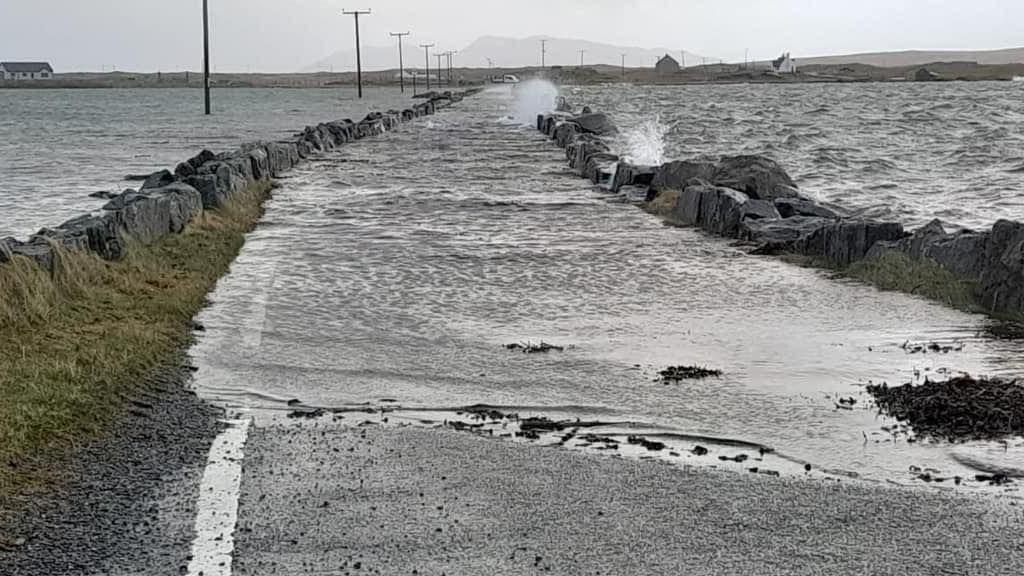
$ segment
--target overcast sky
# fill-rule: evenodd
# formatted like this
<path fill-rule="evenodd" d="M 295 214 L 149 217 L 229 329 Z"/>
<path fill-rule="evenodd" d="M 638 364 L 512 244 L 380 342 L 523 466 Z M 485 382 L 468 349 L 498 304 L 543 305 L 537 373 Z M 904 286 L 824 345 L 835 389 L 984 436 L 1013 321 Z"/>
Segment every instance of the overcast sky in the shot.
<path fill-rule="evenodd" d="M 785 50 L 801 57 L 855 52 L 915 49 L 991 49 L 1024 46 L 1024 0 L 444 0 L 360 0 L 360 5 L 341 0 L 210 0 L 214 71 L 298 71 L 338 50 L 350 49 L 354 43 L 351 17 L 341 17 L 342 8 L 372 8 L 373 14 L 362 19 L 363 45 L 389 45 L 388 31 L 413 31 L 413 41 L 437 42 L 440 49 L 460 49 L 481 35 L 524 36 L 539 35 L 586 39 L 623 45 L 680 49 L 728 60 L 742 60 L 747 47 L 753 59 L 768 59 Z M 201 68 L 201 0 L 0 0 L 0 60 L 48 60 L 60 71 L 116 69 L 138 71 L 197 69 Z"/>

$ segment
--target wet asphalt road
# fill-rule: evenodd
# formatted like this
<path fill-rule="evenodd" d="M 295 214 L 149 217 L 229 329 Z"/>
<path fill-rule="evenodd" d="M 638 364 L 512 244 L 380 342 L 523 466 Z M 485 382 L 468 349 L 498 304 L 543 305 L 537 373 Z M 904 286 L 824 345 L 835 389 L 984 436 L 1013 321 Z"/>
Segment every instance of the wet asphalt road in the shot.
<path fill-rule="evenodd" d="M 417 428 L 343 427 L 337 423 L 319 422 L 254 428 L 246 448 L 234 566 L 237 575 L 364 574 L 410 575 L 573 574 L 908 574 L 1024 574 L 1024 538 L 1018 529 L 1023 519 L 1020 507 L 992 497 L 968 497 L 930 491 L 675 468 L 661 463 L 589 455 L 474 436 L 468 433 Z"/>

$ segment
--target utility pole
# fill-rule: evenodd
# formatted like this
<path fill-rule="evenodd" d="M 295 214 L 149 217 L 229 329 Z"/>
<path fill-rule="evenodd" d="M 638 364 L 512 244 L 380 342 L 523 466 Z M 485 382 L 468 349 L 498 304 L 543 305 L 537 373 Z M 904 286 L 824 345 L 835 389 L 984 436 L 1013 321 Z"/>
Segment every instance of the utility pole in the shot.
<path fill-rule="evenodd" d="M 402 38 L 409 35 L 409 32 L 402 33 L 390 33 L 390 36 L 398 38 L 398 42 L 400 62 L 400 80 L 401 92 L 404 93 L 404 64 L 403 55 Z"/>
<path fill-rule="evenodd" d="M 546 48 L 547 40 L 541 39 L 541 46 L 542 50 L 541 52 L 542 58 L 541 67 L 542 69 L 546 68 Z"/>
<path fill-rule="evenodd" d="M 448 74 L 449 86 L 452 82 L 453 66 L 454 61 L 454 57 L 457 53 L 457 51 L 448 51 Z"/>
<path fill-rule="evenodd" d="M 353 15 L 355 24 L 355 37 L 357 61 L 357 73 L 358 95 L 359 99 L 363 98 L 362 83 L 361 56 L 359 18 L 360 15 L 368 15 L 372 11 L 368 9 L 363 11 L 357 10 L 347 11 L 349 10 L 343 10 L 343 15 Z"/>
<path fill-rule="evenodd" d="M 430 84 L 429 61 L 429 49 L 435 45 L 433 43 L 429 44 L 421 44 L 420 47 L 424 49 L 425 53 L 426 73 L 427 87 L 427 91 L 431 90 L 430 89 Z"/>
<path fill-rule="evenodd" d="M 749 49 L 748 47 L 745 51 L 744 70 L 748 69 L 749 63 Z"/>
<path fill-rule="evenodd" d="M 437 84 L 440 88 L 442 81 L 442 74 L 441 72 L 442 68 L 441 64 L 441 60 L 444 56 L 444 53 L 439 53 L 434 55 L 437 60 L 437 69 L 438 77 Z"/>
<path fill-rule="evenodd" d="M 582 68 L 584 64 L 584 55 L 587 51 L 585 49 L 581 49 L 579 50 L 580 56 L 580 67 Z"/>
<path fill-rule="evenodd" d="M 681 52 L 681 66 L 684 70 L 686 67 L 686 61 L 685 54 L 686 54 L 685 50 Z"/>
<path fill-rule="evenodd" d="M 622 52 L 621 57 L 622 61 L 621 62 L 621 74 L 624 79 L 625 77 L 625 64 L 626 54 Z"/>
<path fill-rule="evenodd" d="M 210 81 L 210 68 L 209 45 L 209 29 L 208 6 L 208 0 L 203 0 L 203 19 L 204 41 L 204 86 L 205 114 L 210 116 L 211 112 Z"/>

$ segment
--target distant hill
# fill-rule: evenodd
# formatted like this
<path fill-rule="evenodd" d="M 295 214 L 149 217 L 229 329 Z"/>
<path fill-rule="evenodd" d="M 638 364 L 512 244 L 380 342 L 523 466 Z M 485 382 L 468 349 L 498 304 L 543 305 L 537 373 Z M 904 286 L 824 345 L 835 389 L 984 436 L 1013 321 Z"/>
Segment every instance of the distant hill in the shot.
<path fill-rule="evenodd" d="M 584 50 L 583 59 L 585 66 L 602 64 L 618 66 L 622 63 L 622 54 L 626 54 L 626 67 L 653 67 L 656 61 L 668 53 L 678 61 L 682 59 L 683 49 L 627 47 L 588 41 L 540 36 L 517 38 L 483 36 L 459 52 L 458 61 L 460 65 L 474 67 L 486 67 L 490 58 L 496 67 L 513 68 L 537 66 L 541 64 L 541 41 L 546 40 L 546 65 L 576 66 L 580 64 L 580 50 Z M 702 62 L 702 56 L 686 51 L 686 65 L 691 66 Z"/>
<path fill-rule="evenodd" d="M 626 66 L 631 67 L 653 67 L 656 61 L 667 53 L 680 60 L 684 51 L 679 49 L 626 47 L 588 41 L 538 36 L 523 38 L 484 36 L 459 51 L 455 58 L 456 67 L 487 68 L 490 60 L 496 68 L 515 68 L 539 66 L 541 62 L 541 40 L 547 40 L 546 65 L 578 66 L 580 59 L 580 49 L 585 51 L 583 56 L 585 65 L 592 66 L 600 64 L 619 66 L 622 60 L 622 54 L 626 54 Z M 362 51 L 363 70 L 394 69 L 398 67 L 397 46 L 363 46 Z M 306 68 L 305 72 L 331 71 L 340 72 L 356 69 L 355 49 L 336 52 Z M 424 64 L 423 51 L 415 47 L 415 42 L 409 41 L 406 45 L 405 62 L 408 67 L 422 68 Z M 685 65 L 690 66 L 702 63 L 704 57 L 685 51 Z M 436 59 L 431 57 L 430 67 L 436 66 Z"/>
<path fill-rule="evenodd" d="M 831 56 L 799 58 L 795 55 L 798 65 L 837 65 L 857 63 L 880 67 L 897 67 L 916 66 L 938 62 L 974 62 L 985 65 L 999 65 L 1024 63 L 1024 47 L 987 51 L 911 51 L 867 53 Z"/>

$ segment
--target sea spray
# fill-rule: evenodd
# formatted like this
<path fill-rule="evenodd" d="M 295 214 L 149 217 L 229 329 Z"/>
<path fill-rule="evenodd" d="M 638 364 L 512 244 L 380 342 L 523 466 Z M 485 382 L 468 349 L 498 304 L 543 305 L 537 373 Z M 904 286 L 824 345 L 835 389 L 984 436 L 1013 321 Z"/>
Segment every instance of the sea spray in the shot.
<path fill-rule="evenodd" d="M 514 86 L 515 101 L 510 112 L 510 119 L 514 120 L 517 124 L 534 125 L 538 115 L 550 113 L 554 110 L 558 94 L 558 88 L 549 81 L 540 79 L 531 79 Z"/>
<path fill-rule="evenodd" d="M 671 127 L 661 121 L 659 116 L 644 120 L 629 130 L 625 131 L 623 138 L 624 159 L 628 162 L 637 165 L 654 166 L 661 165 L 664 161 L 667 134 Z"/>

